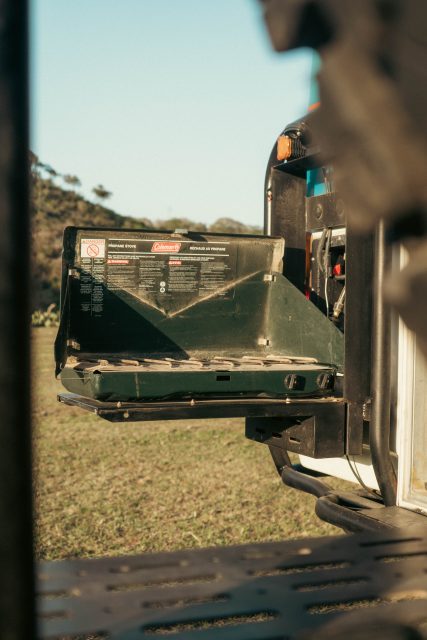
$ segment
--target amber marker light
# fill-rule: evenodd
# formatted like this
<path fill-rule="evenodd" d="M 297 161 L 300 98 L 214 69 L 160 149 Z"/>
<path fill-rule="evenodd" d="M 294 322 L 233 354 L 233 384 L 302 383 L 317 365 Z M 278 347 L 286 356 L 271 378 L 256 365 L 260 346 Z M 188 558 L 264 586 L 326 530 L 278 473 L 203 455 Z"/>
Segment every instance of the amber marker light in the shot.
<path fill-rule="evenodd" d="M 280 135 L 277 141 L 277 161 L 283 161 L 289 159 L 292 153 L 292 139 L 285 135 Z"/>

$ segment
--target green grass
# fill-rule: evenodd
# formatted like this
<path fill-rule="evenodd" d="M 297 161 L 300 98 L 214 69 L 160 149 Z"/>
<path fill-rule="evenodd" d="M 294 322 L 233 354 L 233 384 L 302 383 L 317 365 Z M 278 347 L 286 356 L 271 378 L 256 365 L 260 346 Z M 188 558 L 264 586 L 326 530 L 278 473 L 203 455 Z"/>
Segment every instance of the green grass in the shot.
<path fill-rule="evenodd" d="M 191 421 L 187 420 L 122 424 L 113 424 L 79 410 L 56 403 L 56 395 L 62 387 L 54 378 L 53 349 L 54 329 L 40 328 L 33 331 L 33 349 L 35 380 L 33 396 L 34 412 L 34 447 L 37 552 L 39 558 L 53 559 L 80 556 L 100 556 L 276 540 L 334 534 L 340 531 L 320 521 L 314 514 L 314 498 L 283 486 L 274 468 L 267 448 L 244 438 L 244 419 Z"/>

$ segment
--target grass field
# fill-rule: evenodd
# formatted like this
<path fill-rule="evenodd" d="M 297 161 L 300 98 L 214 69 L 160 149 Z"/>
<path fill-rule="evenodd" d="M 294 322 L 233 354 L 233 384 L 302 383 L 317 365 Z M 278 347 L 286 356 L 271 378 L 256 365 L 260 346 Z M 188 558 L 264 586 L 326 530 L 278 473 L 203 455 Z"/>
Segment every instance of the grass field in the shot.
<path fill-rule="evenodd" d="M 245 440 L 243 419 L 112 424 L 73 408 L 57 404 L 56 395 L 62 386 L 54 378 L 53 349 L 54 329 L 38 328 L 33 333 L 33 367 L 36 372 L 33 396 L 37 557 L 49 559 L 82 556 L 112 555 L 283 539 L 339 533 L 339 530 L 319 521 L 314 514 L 314 498 L 283 486 L 274 468 L 267 447 Z"/>

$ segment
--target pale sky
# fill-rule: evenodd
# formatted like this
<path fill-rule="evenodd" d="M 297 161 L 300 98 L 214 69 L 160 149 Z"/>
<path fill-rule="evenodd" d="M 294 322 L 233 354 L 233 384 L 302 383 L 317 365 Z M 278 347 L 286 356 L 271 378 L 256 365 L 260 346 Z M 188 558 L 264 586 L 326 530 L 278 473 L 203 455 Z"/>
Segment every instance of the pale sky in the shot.
<path fill-rule="evenodd" d="M 271 50 L 257 1 L 251 0 L 32 0 L 32 148 L 42 160 L 61 172 L 75 174 L 82 180 L 84 194 L 99 182 L 114 193 L 108 205 L 121 214 L 159 219 L 177 216 L 208 223 L 223 215 L 248 223 L 263 225 L 263 183 L 266 164 L 274 140 L 286 124 L 304 114 L 308 106 L 311 54 L 308 50 L 278 55 Z"/>

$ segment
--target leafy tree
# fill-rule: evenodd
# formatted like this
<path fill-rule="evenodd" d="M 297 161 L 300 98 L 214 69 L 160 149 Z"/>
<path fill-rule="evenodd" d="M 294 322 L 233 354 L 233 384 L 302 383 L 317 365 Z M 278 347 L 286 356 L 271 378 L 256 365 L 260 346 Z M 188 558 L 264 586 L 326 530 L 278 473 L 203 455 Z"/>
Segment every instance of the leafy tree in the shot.
<path fill-rule="evenodd" d="M 80 187 L 81 186 L 81 182 L 79 178 L 77 176 L 69 174 L 64 174 L 62 178 L 65 183 L 72 186 L 76 187 Z"/>
<path fill-rule="evenodd" d="M 52 177 L 56 177 L 60 175 L 53 167 L 47 164 L 40 164 L 40 165 L 43 169 L 45 171 Z"/>
<path fill-rule="evenodd" d="M 100 201 L 104 201 L 111 197 L 112 196 L 112 192 L 108 191 L 103 185 L 99 184 L 91 190 Z"/>

